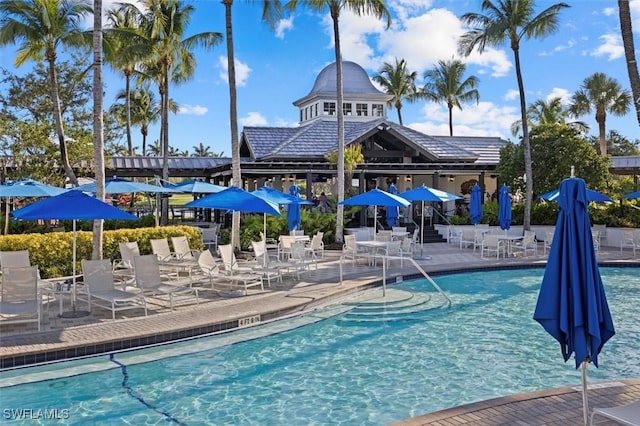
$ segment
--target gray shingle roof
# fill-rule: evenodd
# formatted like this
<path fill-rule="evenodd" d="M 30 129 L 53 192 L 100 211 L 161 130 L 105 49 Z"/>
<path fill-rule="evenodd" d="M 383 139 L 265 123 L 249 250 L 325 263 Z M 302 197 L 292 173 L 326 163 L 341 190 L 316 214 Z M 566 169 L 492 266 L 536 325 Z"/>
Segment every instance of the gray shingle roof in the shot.
<path fill-rule="evenodd" d="M 345 146 L 358 141 L 365 135 L 375 131 L 378 126 L 387 127 L 399 137 L 435 161 L 454 162 L 475 162 L 481 164 L 497 164 L 499 160 L 499 150 L 507 142 L 497 137 L 434 137 L 383 119 L 364 122 L 345 122 Z M 243 132 L 243 139 L 258 162 L 277 159 L 309 159 L 320 158 L 337 149 L 337 120 L 316 120 L 303 126 L 292 128 L 264 127 L 244 127 Z"/>
<path fill-rule="evenodd" d="M 230 163 L 231 159 L 227 158 L 203 157 L 169 157 L 168 161 L 170 169 L 207 169 Z M 114 169 L 161 169 L 163 166 L 163 158 L 159 157 L 147 156 L 143 157 L 137 156 L 122 156 L 120 157 L 112 157 L 112 164 Z"/>

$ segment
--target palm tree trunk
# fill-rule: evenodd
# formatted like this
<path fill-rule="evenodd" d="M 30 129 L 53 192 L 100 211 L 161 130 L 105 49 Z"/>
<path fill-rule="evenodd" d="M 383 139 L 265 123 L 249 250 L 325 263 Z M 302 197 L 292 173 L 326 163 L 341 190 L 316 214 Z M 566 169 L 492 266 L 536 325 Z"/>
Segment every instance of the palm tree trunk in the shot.
<path fill-rule="evenodd" d="M 141 127 L 142 141 L 142 154 L 140 155 L 145 156 L 146 154 L 146 140 L 148 132 L 148 130 L 147 126 L 143 126 Z"/>
<path fill-rule="evenodd" d="M 54 110 L 54 118 L 61 156 L 61 163 L 64 171 L 72 186 L 77 186 L 78 184 L 76 176 L 69 162 L 67 150 L 60 106 L 58 86 L 57 81 L 57 76 L 54 59 L 49 59 L 49 72 L 52 95 L 52 99 Z"/>
<path fill-rule="evenodd" d="M 513 48 L 520 101 L 521 116 L 523 137 L 524 159 L 525 170 L 526 188 L 525 205 L 523 221 L 523 230 L 530 230 L 531 214 L 531 209 L 533 194 L 533 180 L 532 167 L 531 150 L 529 136 L 526 113 L 526 104 L 524 86 L 521 72 L 521 68 L 518 47 Z"/>
<path fill-rule="evenodd" d="M 628 72 L 638 124 L 640 125 L 640 77 L 635 56 L 635 51 L 629 3 L 629 0 L 618 0 L 621 31 L 625 54 Z"/>
<path fill-rule="evenodd" d="M 449 124 L 450 136 L 453 136 L 453 130 L 452 117 L 452 113 L 453 105 L 448 105 L 449 120 Z"/>
<path fill-rule="evenodd" d="M 333 27 L 334 33 L 337 81 L 337 125 L 338 129 L 337 166 L 338 198 L 335 239 L 337 243 L 343 243 L 344 214 L 344 206 L 340 203 L 344 200 L 345 186 L 345 165 L 344 152 L 345 148 L 344 133 L 343 94 L 343 82 L 341 52 L 339 30 L 339 7 L 334 3 L 332 3 L 330 10 L 333 21 Z"/>
<path fill-rule="evenodd" d="M 242 187 L 240 161 L 237 115 L 237 94 L 235 68 L 234 45 L 232 31 L 232 10 L 233 0 L 222 0 L 225 7 L 226 40 L 228 69 L 229 91 L 230 125 L 232 160 L 232 177 L 234 186 Z M 232 219 L 232 241 L 236 244 L 234 248 L 240 248 L 240 213 L 234 211 Z"/>
<path fill-rule="evenodd" d="M 125 91 L 126 97 L 125 101 L 126 117 L 126 131 L 127 141 L 128 153 L 131 157 L 133 154 L 133 150 L 131 130 L 131 118 L 130 87 L 130 83 L 131 75 L 127 70 L 125 73 Z M 99 1 L 95 0 L 93 1 Z"/>
<path fill-rule="evenodd" d="M 105 200 L 105 178 L 103 122 L 104 117 L 103 110 L 103 70 L 102 47 L 102 0 L 94 0 L 93 47 L 94 62 L 93 67 L 93 98 L 94 102 L 93 111 L 93 128 L 94 132 L 93 142 L 95 163 L 96 199 Z M 93 224 L 92 251 L 92 259 L 102 259 L 103 255 L 102 245 L 103 239 L 103 220 L 94 220 Z"/>
<path fill-rule="evenodd" d="M 596 111 L 596 120 L 598 124 L 599 134 L 599 139 L 600 151 L 602 156 L 606 156 L 607 154 L 606 126 L 606 112 L 604 108 L 598 107 Z"/>
<path fill-rule="evenodd" d="M 397 102 L 395 106 L 397 111 L 399 123 L 402 127 L 403 123 L 401 112 L 402 105 L 401 102 Z"/>
<path fill-rule="evenodd" d="M 163 159 L 162 179 L 165 181 L 169 181 L 169 168 L 168 164 L 169 148 L 169 143 L 168 130 L 169 132 L 168 119 L 169 79 L 169 65 L 165 61 L 164 68 L 163 84 L 164 88 L 164 103 L 162 109 L 162 137 Z M 160 213 L 160 222 L 163 226 L 168 224 L 168 199 L 164 197 L 161 197 L 161 203 L 159 203 Z"/>

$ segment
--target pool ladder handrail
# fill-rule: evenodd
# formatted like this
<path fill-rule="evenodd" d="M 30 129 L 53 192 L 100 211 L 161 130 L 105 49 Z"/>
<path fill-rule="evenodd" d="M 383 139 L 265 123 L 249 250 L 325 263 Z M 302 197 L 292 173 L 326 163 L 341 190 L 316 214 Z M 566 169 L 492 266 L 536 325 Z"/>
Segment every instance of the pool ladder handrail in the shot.
<path fill-rule="evenodd" d="M 413 265 L 427 280 L 445 299 L 447 302 L 448 307 L 450 307 L 452 303 L 451 299 L 448 296 L 441 288 L 417 262 L 413 258 L 407 257 L 395 256 L 379 255 L 374 256 L 382 259 L 383 279 L 383 297 L 386 292 L 386 260 L 390 259 L 393 260 L 410 261 Z M 343 264 L 344 256 L 340 256 L 340 285 L 343 281 Z"/>

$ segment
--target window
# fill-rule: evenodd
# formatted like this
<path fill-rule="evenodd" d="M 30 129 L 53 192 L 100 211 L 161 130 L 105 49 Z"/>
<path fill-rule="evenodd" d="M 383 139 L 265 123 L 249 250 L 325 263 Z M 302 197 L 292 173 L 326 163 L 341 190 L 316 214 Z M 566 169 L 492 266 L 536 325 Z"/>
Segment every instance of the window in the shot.
<path fill-rule="evenodd" d="M 346 116 L 351 116 L 352 114 L 352 104 L 350 103 L 343 103 L 343 114 Z"/>
<path fill-rule="evenodd" d="M 303 111 L 304 110 L 300 109 L 300 117 L 299 121 L 302 122 L 303 120 Z"/>
<path fill-rule="evenodd" d="M 356 106 L 356 115 L 359 116 L 368 116 L 368 105 L 364 103 L 357 103 Z"/>
<path fill-rule="evenodd" d="M 305 122 L 308 118 L 308 107 L 305 107 L 304 112 L 304 116 Z"/>
<path fill-rule="evenodd" d="M 315 106 L 315 112 L 314 116 L 318 116 L 318 103 L 316 103 Z"/>
<path fill-rule="evenodd" d="M 326 115 L 335 115 L 336 113 L 336 103 L 334 102 L 324 102 L 324 109 L 323 114 Z"/>
<path fill-rule="evenodd" d="M 379 117 L 383 117 L 384 115 L 384 108 L 383 104 L 373 104 L 372 107 L 372 116 Z"/>

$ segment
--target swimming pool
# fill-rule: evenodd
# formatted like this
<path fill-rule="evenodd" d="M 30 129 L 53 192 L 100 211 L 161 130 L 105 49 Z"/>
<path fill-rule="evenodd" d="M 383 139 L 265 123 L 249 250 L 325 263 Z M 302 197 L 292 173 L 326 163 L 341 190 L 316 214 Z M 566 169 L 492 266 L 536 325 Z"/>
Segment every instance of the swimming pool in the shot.
<path fill-rule="evenodd" d="M 431 310 L 394 321 L 361 323 L 347 320 L 349 313 L 335 314 L 346 308 L 336 306 L 316 311 L 304 316 L 250 329 L 157 348 L 116 355 L 112 361 L 106 356 L 48 367 L 46 375 L 57 368 L 72 376 L 1 388 L 4 420 L 14 418 L 5 409 L 57 410 L 67 424 L 154 424 L 169 421 L 179 424 L 341 425 L 379 425 L 469 402 L 530 390 L 580 384 L 580 375 L 571 362 L 563 363 L 557 343 L 531 319 L 543 271 L 537 268 L 448 275 L 435 278 L 437 283 L 452 297 L 452 308 Z M 600 355 L 600 369 L 589 368 L 589 381 L 640 377 L 640 269 L 601 268 L 617 333 Z M 424 279 L 393 286 L 400 289 L 437 297 Z M 11 372 L 20 381 L 44 369 L 30 368 Z M 289 324 L 312 322 L 290 330 Z M 6 384 L 8 373 L 0 376 Z M 84 375 L 77 372 L 98 370 Z M 175 356 L 186 351 L 192 354 Z"/>

